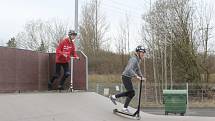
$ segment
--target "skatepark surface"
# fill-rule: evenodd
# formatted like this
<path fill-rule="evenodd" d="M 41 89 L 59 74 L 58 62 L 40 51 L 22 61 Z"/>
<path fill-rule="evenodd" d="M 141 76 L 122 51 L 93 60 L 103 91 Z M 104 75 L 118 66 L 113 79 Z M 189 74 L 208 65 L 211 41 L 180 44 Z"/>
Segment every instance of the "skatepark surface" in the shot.
<path fill-rule="evenodd" d="M 117 107 L 121 109 L 123 104 L 118 104 L 117 106 L 113 105 L 111 101 L 107 98 L 93 92 L 82 92 L 66 93 L 48 92 L 42 93 L 12 93 L 0 94 L 0 121 L 131 121 L 136 119 L 129 118 L 113 114 L 113 109 Z M 142 112 L 140 114 L 141 118 L 140 121 L 215 121 L 215 117 L 209 117 L 187 116 L 175 116 L 155 115 Z"/>

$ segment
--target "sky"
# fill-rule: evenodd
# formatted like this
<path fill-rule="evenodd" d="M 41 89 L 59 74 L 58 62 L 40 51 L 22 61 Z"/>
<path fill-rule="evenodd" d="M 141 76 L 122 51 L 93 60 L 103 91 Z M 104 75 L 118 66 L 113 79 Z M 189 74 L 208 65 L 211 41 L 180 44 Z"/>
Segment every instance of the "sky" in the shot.
<path fill-rule="evenodd" d="M 55 19 L 65 20 L 69 21 L 69 27 L 74 28 L 74 13 L 75 0 L 0 0 L 0 45 L 4 45 L 10 38 L 16 36 L 19 32 L 23 31 L 25 23 L 32 20 L 38 20 L 38 19 L 46 21 L 48 20 Z M 116 44 L 113 39 L 117 36 L 117 32 L 119 28 L 119 24 L 124 22 L 126 13 L 129 17 L 130 29 L 130 43 L 132 43 L 129 48 L 134 48 L 140 43 L 136 42 L 141 39 L 139 34 L 140 28 L 140 24 L 142 23 L 141 16 L 143 14 L 149 10 L 150 0 L 100 0 L 102 4 L 101 3 L 102 13 L 106 16 L 106 21 L 109 26 L 108 36 L 112 37 L 111 42 L 110 40 L 111 49 L 115 49 Z M 80 11 L 81 7 L 85 2 L 90 0 L 79 0 L 79 18 L 82 11 Z M 205 0 L 207 3 L 215 6 L 215 0 Z M 152 0 L 152 2 L 156 0 Z"/>

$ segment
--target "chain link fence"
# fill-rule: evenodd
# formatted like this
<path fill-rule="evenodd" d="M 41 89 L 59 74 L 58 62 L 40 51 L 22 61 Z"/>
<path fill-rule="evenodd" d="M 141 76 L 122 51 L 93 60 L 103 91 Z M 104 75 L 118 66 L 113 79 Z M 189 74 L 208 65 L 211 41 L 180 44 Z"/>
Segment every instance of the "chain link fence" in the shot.
<path fill-rule="evenodd" d="M 185 89 L 185 91 L 188 87 L 188 103 L 189 103 L 188 107 L 215 107 L 215 83 L 207 84 L 188 84 L 185 83 L 181 84 L 175 84 L 171 86 L 172 85 L 167 85 L 167 89 Z M 148 84 L 143 84 L 142 92 L 141 107 L 163 107 L 163 89 L 165 89 L 165 86 L 158 83 L 157 84 L 151 83 L 146 83 Z M 92 91 L 104 96 L 108 97 L 109 95 L 119 93 L 125 91 L 125 89 L 122 83 L 89 83 L 89 91 Z M 139 84 L 137 83 L 133 83 L 136 95 L 130 104 L 132 107 L 136 107 L 138 103 Z M 125 98 L 121 98 L 117 101 L 124 103 Z"/>

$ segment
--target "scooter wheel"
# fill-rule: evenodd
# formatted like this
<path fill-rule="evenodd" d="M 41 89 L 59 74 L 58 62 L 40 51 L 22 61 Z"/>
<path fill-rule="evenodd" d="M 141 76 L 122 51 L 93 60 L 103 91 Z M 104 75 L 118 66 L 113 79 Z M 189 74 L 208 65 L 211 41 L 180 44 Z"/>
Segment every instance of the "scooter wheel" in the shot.
<path fill-rule="evenodd" d="M 115 113 L 119 110 L 115 109 L 114 108 L 113 113 Z"/>
<path fill-rule="evenodd" d="M 136 119 L 139 120 L 142 118 L 139 116 L 137 116 Z"/>

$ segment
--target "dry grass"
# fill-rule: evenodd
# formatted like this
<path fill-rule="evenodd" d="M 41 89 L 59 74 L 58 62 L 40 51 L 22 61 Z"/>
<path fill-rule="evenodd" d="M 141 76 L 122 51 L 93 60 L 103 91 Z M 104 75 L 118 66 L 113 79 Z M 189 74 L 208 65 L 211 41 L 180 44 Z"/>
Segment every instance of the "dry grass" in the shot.
<path fill-rule="evenodd" d="M 215 74 L 210 74 L 209 79 L 210 84 L 211 83 L 215 83 Z"/>
<path fill-rule="evenodd" d="M 108 74 L 104 75 L 96 74 L 90 74 L 89 77 L 89 82 L 92 83 L 90 82 L 95 83 L 107 83 L 105 84 L 110 83 L 122 83 L 121 79 L 121 75 L 119 74 Z M 134 79 L 132 80 L 134 84 L 138 83 L 140 82 L 136 80 L 138 79 Z"/>
<path fill-rule="evenodd" d="M 117 74 L 119 75 L 115 74 L 102 75 L 96 74 L 90 74 L 89 77 L 89 82 L 98 83 L 118 83 L 119 82 L 120 84 L 121 80 L 121 75 Z"/>
<path fill-rule="evenodd" d="M 211 99 L 206 99 L 208 100 L 201 101 L 197 101 L 193 102 L 195 101 L 189 102 L 189 107 L 215 107 L 215 100 Z"/>

